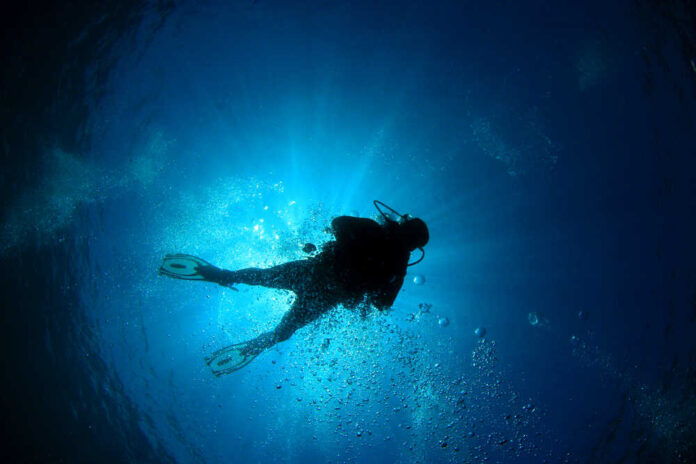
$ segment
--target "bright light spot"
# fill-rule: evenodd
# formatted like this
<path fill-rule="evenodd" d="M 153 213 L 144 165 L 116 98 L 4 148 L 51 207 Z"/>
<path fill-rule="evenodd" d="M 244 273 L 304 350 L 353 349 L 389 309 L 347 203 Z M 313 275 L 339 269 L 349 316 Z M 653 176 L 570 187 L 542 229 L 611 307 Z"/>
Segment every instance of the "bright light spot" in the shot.
<path fill-rule="evenodd" d="M 268 206 L 264 206 L 264 210 L 268 210 L 270 208 Z"/>
<path fill-rule="evenodd" d="M 258 231 L 259 229 L 259 225 L 257 224 L 258 225 L 254 225 L 253 229 L 254 231 Z"/>
<path fill-rule="evenodd" d="M 293 200 L 293 201 L 290 202 L 288 206 L 291 206 L 295 204 L 297 202 Z"/>

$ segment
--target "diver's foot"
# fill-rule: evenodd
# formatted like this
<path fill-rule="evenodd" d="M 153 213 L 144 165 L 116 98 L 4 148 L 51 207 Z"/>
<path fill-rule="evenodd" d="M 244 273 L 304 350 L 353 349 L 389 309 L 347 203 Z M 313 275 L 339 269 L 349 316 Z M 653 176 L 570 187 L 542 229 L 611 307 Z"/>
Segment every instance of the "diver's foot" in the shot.
<path fill-rule="evenodd" d="M 235 278 L 235 272 L 218 268 L 211 265 L 204 265 L 196 267 L 196 272 L 203 277 L 205 281 L 216 283 L 222 286 L 224 286 L 236 291 L 238 290 L 232 286 L 237 283 Z"/>
<path fill-rule="evenodd" d="M 234 286 L 239 283 L 236 277 L 236 271 L 222 270 L 221 273 L 219 284 L 232 290 L 237 291 L 239 290 Z"/>
<path fill-rule="evenodd" d="M 277 338 L 275 333 L 272 330 L 271 332 L 267 332 L 260 335 L 255 338 L 244 343 L 244 346 L 240 348 L 240 353 L 247 356 L 256 356 L 276 344 Z"/>
<path fill-rule="evenodd" d="M 158 271 L 159 274 L 178 279 L 185 280 L 211 281 L 210 277 L 215 275 L 221 270 L 202 259 L 192 255 L 182 254 L 166 254 Z"/>
<path fill-rule="evenodd" d="M 205 360 L 215 376 L 225 375 L 240 369 L 249 364 L 261 351 L 250 349 L 249 345 L 253 343 L 253 339 L 249 341 L 235 344 L 221 349 L 215 352 Z"/>

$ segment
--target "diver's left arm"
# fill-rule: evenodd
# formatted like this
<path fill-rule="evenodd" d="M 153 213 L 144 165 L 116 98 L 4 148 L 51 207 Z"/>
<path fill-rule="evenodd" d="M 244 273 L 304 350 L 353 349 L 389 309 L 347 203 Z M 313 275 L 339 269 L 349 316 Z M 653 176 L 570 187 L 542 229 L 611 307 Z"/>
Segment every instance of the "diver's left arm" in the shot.
<path fill-rule="evenodd" d="M 404 276 L 399 276 L 395 275 L 390 283 L 386 287 L 371 295 L 370 301 L 375 307 L 381 311 L 388 309 L 392 306 L 403 284 Z"/>

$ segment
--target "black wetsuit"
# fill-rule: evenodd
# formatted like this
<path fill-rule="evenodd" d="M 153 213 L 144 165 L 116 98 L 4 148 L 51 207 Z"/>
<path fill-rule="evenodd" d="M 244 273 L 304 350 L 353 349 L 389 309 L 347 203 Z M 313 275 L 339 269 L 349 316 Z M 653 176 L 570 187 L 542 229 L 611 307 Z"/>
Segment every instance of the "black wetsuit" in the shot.
<path fill-rule="evenodd" d="M 342 304 L 348 307 L 355 307 L 362 303 L 371 304 L 381 310 L 389 308 L 393 303 L 403 283 L 410 252 L 393 231 L 397 224 L 388 223 L 382 226 L 370 219 L 343 216 L 333 219 L 331 226 L 336 239 L 326 244 L 317 256 L 307 259 L 290 262 L 266 269 L 250 268 L 237 271 L 224 271 L 214 280 L 223 285 L 235 284 L 260 285 L 265 287 L 292 290 L 298 297 L 275 329 L 259 336 L 248 345 L 249 354 L 256 354 L 277 343 L 288 339 L 296 330 L 313 321 L 337 305 Z"/>

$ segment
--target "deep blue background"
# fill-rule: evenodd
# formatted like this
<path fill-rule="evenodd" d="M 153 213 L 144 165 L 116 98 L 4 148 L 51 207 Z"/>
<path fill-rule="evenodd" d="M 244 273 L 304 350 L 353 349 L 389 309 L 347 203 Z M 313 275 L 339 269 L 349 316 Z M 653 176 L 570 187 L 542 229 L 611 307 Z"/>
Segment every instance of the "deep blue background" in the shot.
<path fill-rule="evenodd" d="M 31 5 L 3 16 L 2 173 L 3 388 L 4 455 L 20 462 L 480 462 L 695 462 L 694 331 L 696 316 L 696 160 L 693 142 L 696 93 L 696 28 L 688 2 L 597 2 L 571 7 L 553 2 L 260 2 L 104 3 L 94 7 Z M 390 315 L 372 315 L 365 320 L 340 308 L 231 376 L 214 378 L 203 363 L 205 354 L 273 327 L 287 307 L 290 295 L 259 289 L 226 290 L 158 277 L 155 272 L 165 252 L 195 253 L 223 267 L 266 266 L 302 257 L 301 244 L 329 240 L 324 228 L 340 213 L 374 217 L 374 198 L 425 219 L 432 231 L 424 262 L 412 269 Z M 426 277 L 425 286 L 412 282 L 417 273 Z"/>

